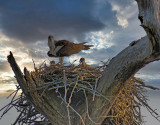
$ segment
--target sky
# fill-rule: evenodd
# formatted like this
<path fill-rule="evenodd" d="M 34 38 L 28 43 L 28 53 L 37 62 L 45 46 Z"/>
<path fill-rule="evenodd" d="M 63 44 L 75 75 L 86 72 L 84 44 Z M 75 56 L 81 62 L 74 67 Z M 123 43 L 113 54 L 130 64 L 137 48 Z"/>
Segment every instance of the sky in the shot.
<path fill-rule="evenodd" d="M 47 57 L 47 53 L 49 49 L 47 44 L 49 35 L 53 35 L 56 40 L 63 40 L 61 39 L 69 40 L 73 42 L 78 43 L 87 41 L 89 45 L 90 44 L 95 46 L 87 51 L 83 51 L 77 54 L 65 58 L 65 63 L 73 62 L 75 59 L 79 60 L 82 57 L 86 58 L 86 63 L 94 65 L 100 65 L 102 61 L 106 61 L 112 58 L 121 51 L 129 45 L 132 41 L 137 40 L 146 35 L 145 31 L 143 29 L 140 25 L 140 21 L 138 19 L 138 9 L 137 4 L 135 0 L 85 0 L 40 0 L 0 0 L 0 85 L 3 87 L 0 87 L 0 91 L 8 91 L 8 89 L 13 89 L 15 81 L 14 75 L 7 61 L 7 56 L 11 50 L 18 64 L 22 70 L 26 66 L 29 70 L 33 70 L 33 60 L 37 66 L 45 61 L 49 64 L 49 61 L 54 60 L 58 63 L 58 58 L 53 58 Z M 137 76 L 143 79 L 148 83 L 155 84 L 153 85 L 159 86 L 160 76 L 160 62 L 156 61 L 148 65 L 144 68 L 139 71 L 136 76 Z M 76 64 L 79 62 L 77 60 Z"/>
<path fill-rule="evenodd" d="M 49 61 L 54 60 L 58 63 L 58 58 L 53 58 L 47 57 L 47 53 L 49 49 L 47 43 L 47 37 L 52 34 L 56 40 L 63 40 L 61 39 L 69 40 L 73 42 L 78 43 L 87 41 L 89 45 L 90 44 L 95 46 L 90 50 L 81 52 L 65 58 L 65 63 L 73 62 L 75 59 L 78 60 L 82 57 L 86 58 L 87 63 L 90 64 L 99 65 L 102 61 L 106 61 L 112 58 L 126 47 L 134 40 L 138 40 L 146 34 L 142 27 L 140 26 L 140 22 L 137 17 L 138 17 L 138 9 L 136 1 L 132 0 L 122 1 L 124 0 L 51 0 L 29 0 L 25 1 L 19 0 L 0 0 L 0 79 L 1 83 L 13 83 L 14 81 L 13 74 L 7 62 L 7 56 L 11 50 L 12 51 L 18 63 L 22 69 L 26 66 L 29 70 L 33 70 L 33 59 L 36 65 L 40 64 L 45 61 L 49 64 Z M 156 62 L 151 64 L 146 68 L 144 70 L 140 71 L 143 78 L 153 78 L 153 72 L 155 78 L 159 80 L 159 76 L 160 69 L 158 66 L 160 62 Z"/>

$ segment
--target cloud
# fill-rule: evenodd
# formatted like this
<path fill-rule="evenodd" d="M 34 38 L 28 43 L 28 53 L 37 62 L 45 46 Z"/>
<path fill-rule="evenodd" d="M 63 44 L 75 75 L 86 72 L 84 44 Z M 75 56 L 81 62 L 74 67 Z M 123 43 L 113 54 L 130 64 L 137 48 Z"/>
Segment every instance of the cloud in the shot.
<path fill-rule="evenodd" d="M 95 46 L 92 47 L 98 49 L 99 49 L 111 47 L 113 45 L 112 40 L 112 36 L 113 38 L 114 31 L 110 31 L 109 33 L 101 32 L 103 31 L 100 31 L 96 32 L 91 32 L 87 34 L 86 33 L 86 37 L 85 40 L 90 42 L 88 43 Z"/>
<path fill-rule="evenodd" d="M 160 69 L 159 64 L 160 66 L 160 61 L 156 61 L 152 62 L 148 64 L 137 72 L 135 76 L 141 78 L 145 83 L 153 86 L 158 87 L 160 88 Z"/>
<path fill-rule="evenodd" d="M 117 23 L 118 25 L 124 27 L 122 28 L 127 28 L 129 24 L 128 20 L 134 17 L 137 12 L 138 11 L 137 6 L 135 1 L 131 0 L 129 0 L 126 2 L 120 0 L 118 1 L 113 0 L 111 1 L 110 2 L 112 6 L 112 10 L 115 11 L 116 11 Z M 133 7 L 134 8 L 137 8 L 135 9 L 134 10 L 133 12 Z"/>
<path fill-rule="evenodd" d="M 138 25 L 140 24 L 137 18 L 138 13 L 137 8 L 135 11 L 135 2 L 132 0 L 127 1 L 129 2 L 120 1 L 112 0 L 114 1 L 100 0 L 102 1 L 96 0 L 91 1 L 87 0 L 82 0 L 80 3 L 78 0 L 64 1 L 48 1 L 43 2 L 41 0 L 37 2 L 33 1 L 21 1 L 17 0 L 13 2 L 9 1 L 2 2 L 0 11 L 1 15 L 1 24 L 2 32 L 10 39 L 5 43 L 4 39 L 3 45 L 6 50 L 12 50 L 17 55 L 15 55 L 20 63 L 20 65 L 27 64 L 33 59 L 37 62 L 40 61 L 45 60 L 48 49 L 47 42 L 47 36 L 52 33 L 55 34 L 55 39 L 65 39 L 70 40 L 74 42 L 81 42 L 88 41 L 88 44 L 93 44 L 94 46 L 91 50 L 82 52 L 76 55 L 78 57 L 82 56 L 91 60 L 95 63 L 101 60 L 105 60 L 106 58 L 110 58 L 119 52 L 124 48 L 129 45 L 131 41 L 143 36 L 144 32 L 142 28 Z M 118 26 L 117 17 L 123 18 L 127 20 L 128 25 L 125 29 L 123 26 Z M 93 55 L 94 52 L 94 58 L 89 57 L 89 55 Z M 26 56 L 23 60 L 21 55 Z M 47 58 L 51 60 L 56 58 L 51 58 L 47 57 Z M 25 44 L 29 42 L 32 44 Z M 4 52 L 4 49 L 0 50 Z M 13 21 L 6 22 L 10 20 Z"/>
<path fill-rule="evenodd" d="M 33 70 L 33 65 L 32 58 L 37 66 L 45 61 L 49 64 L 49 60 L 54 60 L 58 63 L 58 58 L 53 58 L 47 57 L 47 53 L 49 49 L 47 43 L 47 38 L 50 34 L 54 35 L 56 40 L 64 39 L 69 40 L 73 42 L 81 42 L 88 41 L 88 45 L 89 44 L 95 45 L 91 49 L 87 51 L 83 51 L 77 54 L 65 58 L 66 63 L 72 62 L 76 59 L 78 59 L 77 64 L 79 63 L 79 59 L 82 57 L 86 58 L 86 62 L 89 64 L 99 65 L 101 62 L 99 61 L 107 61 L 108 59 L 113 57 L 126 47 L 130 44 L 129 43 L 140 38 L 145 35 L 143 28 L 139 26 L 140 22 L 137 17 L 138 17 L 138 10 L 136 2 L 133 0 L 91 0 L 60 0 L 56 1 L 46 0 L 47 1 L 39 0 L 30 1 L 32 0 L 23 1 L 19 0 L 12 1 L 12 0 L 6 1 L 0 1 L 0 65 L 1 72 L 6 74 L 0 74 L 1 79 L 3 78 L 7 80 L 12 76 L 14 76 L 12 71 L 7 62 L 7 56 L 11 50 L 12 51 L 17 62 L 22 70 L 26 66 L 29 70 Z M 146 77 L 157 73 L 160 71 L 154 66 L 158 66 L 158 64 L 154 64 L 150 68 L 141 70 L 141 77 L 142 75 Z M 147 74 L 148 70 L 152 73 Z M 155 77 L 159 77 L 158 75 Z"/>
<path fill-rule="evenodd" d="M 41 40 L 45 40 L 49 34 L 53 34 L 58 38 L 78 39 L 82 40 L 83 34 L 92 31 L 97 31 L 103 29 L 105 26 L 101 19 L 105 17 L 105 19 L 110 18 L 111 14 L 104 13 L 104 11 L 109 12 L 107 13 L 112 13 L 110 4 L 106 3 L 108 4 L 102 8 L 99 7 L 100 3 L 98 4 L 97 5 L 96 0 L 80 0 L 82 1 L 76 0 L 65 0 L 53 1 L 47 0 L 23 1 L 18 0 L 12 1 L 13 0 L 10 0 L 6 1 L 0 1 L 0 27 L 5 35 L 20 40 L 24 42 L 35 42 Z M 96 14 L 92 12 L 97 12 Z M 103 12 L 104 14 L 100 13 Z"/>
<path fill-rule="evenodd" d="M 109 31 L 113 30 L 114 32 L 111 42 L 111 43 L 115 45 L 117 49 L 117 52 L 119 52 L 129 45 L 129 43 L 142 37 L 143 36 L 147 35 L 146 34 L 144 30 L 140 25 L 140 21 L 138 19 L 138 8 L 137 3 L 133 0 L 129 0 L 125 1 L 121 0 L 109 0 L 110 5 L 111 3 L 112 9 L 112 10 L 115 14 L 114 18 L 112 18 L 112 19 L 114 23 L 110 22 L 110 27 L 107 27 L 106 26 L 105 31 Z M 116 21 L 116 25 L 115 23 Z"/>
<path fill-rule="evenodd" d="M 0 62 L 0 74 L 4 72 L 6 72 L 10 70 L 9 65 L 7 61 L 2 61 L 4 62 Z"/>
<path fill-rule="evenodd" d="M 138 74 L 146 79 L 155 79 L 156 77 L 156 79 L 160 78 L 160 68 L 159 64 L 160 66 L 160 61 L 155 61 L 153 62 L 149 64 L 148 64 L 138 72 Z M 153 75 L 154 73 L 154 77 Z"/>
<path fill-rule="evenodd" d="M 16 79 L 12 76 L 0 76 L 0 78 L 1 84 L 0 82 L 1 85 L 4 84 L 2 85 L 6 84 L 16 84 Z M 5 87 L 3 85 L 3 87 L 1 89 Z M 9 85 L 8 86 L 9 89 Z M 7 89 L 7 88 L 6 87 L 6 89 Z"/>
<path fill-rule="evenodd" d="M 45 56 L 44 58 L 43 53 L 47 54 L 47 49 L 45 52 L 45 49 L 41 49 L 42 42 L 40 45 L 37 41 L 36 45 L 32 43 L 32 47 L 37 46 L 33 50 L 31 47 L 31 46 L 27 45 L 24 43 L 20 41 L 18 41 L 14 39 L 12 39 L 6 36 L 2 33 L 1 32 L 0 41 L 0 75 L 0 83 L 6 83 L 10 81 L 11 83 L 15 82 L 15 79 L 12 77 L 14 76 L 13 71 L 12 71 L 10 66 L 7 60 L 7 56 L 9 55 L 9 51 L 12 51 L 13 54 L 16 60 L 16 61 L 22 70 L 23 72 L 23 68 L 26 67 L 27 67 L 28 70 L 33 70 L 33 62 L 32 60 L 33 58 L 37 66 L 45 60 Z M 37 44 L 39 45 L 39 46 L 38 47 Z M 41 60 L 43 61 L 40 61 Z"/>
<path fill-rule="evenodd" d="M 140 24 L 137 18 L 138 14 L 137 6 L 133 0 L 126 1 L 118 0 L 120 1 L 114 0 L 91 0 L 93 1 L 88 0 L 84 0 L 80 1 L 76 0 L 65 1 L 67 0 L 53 1 L 47 0 L 44 2 L 43 0 L 35 1 L 18 1 L 20 0 L 13 1 L 9 0 L 7 1 L 0 2 L 1 7 L 0 8 L 0 27 L 3 33 L 9 37 L 20 40 L 21 42 L 30 43 L 36 43 L 37 41 L 46 42 L 47 44 L 47 36 L 52 33 L 55 37 L 55 39 L 65 39 L 70 40 L 73 42 L 83 42 L 88 39 L 92 39 L 88 37 L 90 35 L 94 38 L 101 33 L 103 35 L 108 34 L 113 31 L 114 33 L 112 40 L 107 41 L 107 45 L 115 45 L 120 46 L 119 50 L 125 47 L 122 45 L 127 45 L 133 40 L 137 39 L 145 34 L 142 28 L 139 26 Z M 99 37 L 99 40 L 94 42 L 95 46 L 99 45 L 100 49 L 106 40 L 102 39 L 102 37 Z M 29 52 L 33 55 L 32 53 L 33 49 Z"/>

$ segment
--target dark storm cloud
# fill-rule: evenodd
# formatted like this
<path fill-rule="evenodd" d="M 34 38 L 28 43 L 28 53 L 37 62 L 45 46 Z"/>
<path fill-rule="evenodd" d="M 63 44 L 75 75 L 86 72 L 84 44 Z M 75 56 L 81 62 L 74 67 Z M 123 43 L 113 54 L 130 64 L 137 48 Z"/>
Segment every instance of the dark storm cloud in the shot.
<path fill-rule="evenodd" d="M 87 32 L 100 30 L 104 28 L 106 26 L 105 25 L 103 21 L 105 19 L 110 19 L 111 13 L 112 13 L 110 4 L 106 3 L 102 8 L 103 9 L 99 8 L 100 3 L 95 2 L 98 0 L 41 0 L 29 0 L 25 1 L 19 0 L 9 0 L 5 1 L 0 1 L 0 27 L 5 35 L 14 38 L 21 40 L 25 42 L 31 42 L 40 40 L 44 40 L 50 34 L 54 34 L 57 38 L 61 38 L 72 37 L 72 39 L 82 39 L 83 35 Z"/>

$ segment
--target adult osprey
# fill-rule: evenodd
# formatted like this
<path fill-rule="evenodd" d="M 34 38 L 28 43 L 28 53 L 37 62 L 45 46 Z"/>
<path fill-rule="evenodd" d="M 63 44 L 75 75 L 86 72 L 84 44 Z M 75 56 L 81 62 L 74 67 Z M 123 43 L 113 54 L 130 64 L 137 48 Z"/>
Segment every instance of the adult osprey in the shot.
<path fill-rule="evenodd" d="M 83 45 L 88 42 L 86 42 L 75 44 L 77 43 L 73 43 L 67 40 L 57 40 L 59 41 L 54 40 L 54 38 L 51 34 L 48 38 L 48 45 L 50 49 L 47 54 L 48 54 L 49 57 L 63 57 L 61 58 L 60 59 L 61 64 L 63 60 L 64 55 L 65 56 L 69 56 L 73 54 L 78 53 L 82 50 L 86 50 L 90 49 L 90 47 L 94 46 L 92 45 Z"/>

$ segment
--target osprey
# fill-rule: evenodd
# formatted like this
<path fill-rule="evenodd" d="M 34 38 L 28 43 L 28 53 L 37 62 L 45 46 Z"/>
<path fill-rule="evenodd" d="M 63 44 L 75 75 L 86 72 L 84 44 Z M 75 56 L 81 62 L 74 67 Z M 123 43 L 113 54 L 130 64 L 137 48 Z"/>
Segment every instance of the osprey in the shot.
<path fill-rule="evenodd" d="M 84 67 L 90 69 L 95 69 L 95 68 L 89 65 L 85 62 L 85 58 L 80 58 L 79 63 L 80 61 L 79 67 Z"/>
<path fill-rule="evenodd" d="M 83 45 L 88 42 L 86 42 L 75 44 L 77 43 L 73 43 L 67 40 L 57 40 L 59 41 L 54 40 L 54 38 L 51 34 L 48 38 L 48 45 L 50 49 L 47 54 L 50 57 L 61 57 L 59 58 L 61 63 L 63 63 L 63 60 L 64 56 L 69 56 L 73 54 L 79 53 L 82 50 L 86 50 L 90 49 L 90 47 L 94 46 L 92 45 Z"/>

